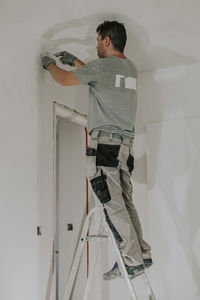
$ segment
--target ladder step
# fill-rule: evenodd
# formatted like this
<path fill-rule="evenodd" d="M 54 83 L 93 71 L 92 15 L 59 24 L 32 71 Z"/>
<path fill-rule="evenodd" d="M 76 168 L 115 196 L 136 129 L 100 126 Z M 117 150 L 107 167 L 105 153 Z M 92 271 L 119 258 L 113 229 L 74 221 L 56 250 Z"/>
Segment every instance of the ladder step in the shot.
<path fill-rule="evenodd" d="M 106 235 L 88 235 L 86 238 L 86 240 L 91 241 L 95 240 L 94 241 L 96 240 L 103 239 L 105 240 L 108 239 L 108 236 Z"/>

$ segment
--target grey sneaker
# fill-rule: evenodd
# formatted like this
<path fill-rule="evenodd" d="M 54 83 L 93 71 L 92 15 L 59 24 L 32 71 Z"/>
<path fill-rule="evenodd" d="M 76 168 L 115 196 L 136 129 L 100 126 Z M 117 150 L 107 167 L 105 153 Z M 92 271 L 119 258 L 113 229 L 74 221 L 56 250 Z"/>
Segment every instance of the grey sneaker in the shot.
<path fill-rule="evenodd" d="M 143 264 L 136 266 L 129 266 L 125 264 L 128 274 L 130 278 L 131 279 L 132 279 L 141 274 L 144 272 L 144 266 Z M 103 279 L 105 280 L 109 280 L 119 277 L 123 278 L 122 277 L 122 276 L 118 266 L 117 262 L 116 262 L 112 269 L 109 271 L 103 274 Z"/>
<path fill-rule="evenodd" d="M 116 262 L 112 269 L 109 271 L 103 274 L 103 279 L 105 280 L 109 280 L 119 277 L 121 277 L 121 275 L 117 262 Z"/>

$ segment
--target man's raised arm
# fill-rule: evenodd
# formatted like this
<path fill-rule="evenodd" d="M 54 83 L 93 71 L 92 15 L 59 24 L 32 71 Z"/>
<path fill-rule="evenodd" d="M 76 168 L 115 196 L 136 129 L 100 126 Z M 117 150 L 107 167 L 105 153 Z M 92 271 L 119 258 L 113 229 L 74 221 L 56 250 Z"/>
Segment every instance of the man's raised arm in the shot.
<path fill-rule="evenodd" d="M 55 56 L 58 57 L 59 57 L 59 61 L 63 64 L 67 64 L 71 66 L 81 67 L 82 66 L 86 64 L 80 60 L 76 57 L 70 53 L 66 51 L 63 51 L 55 53 Z"/>
<path fill-rule="evenodd" d="M 75 75 L 73 71 L 67 71 L 60 68 L 56 66 L 56 61 L 52 58 L 47 55 L 42 57 L 42 60 L 43 68 L 50 71 L 51 76 L 53 77 L 55 81 L 64 86 L 73 85 L 80 85 L 81 83 Z M 80 67 L 86 64 L 80 60 L 76 57 L 66 51 L 62 51 L 62 52 L 55 53 L 55 57 L 59 57 L 59 61 L 63 64 L 67 64 L 71 66 Z"/>

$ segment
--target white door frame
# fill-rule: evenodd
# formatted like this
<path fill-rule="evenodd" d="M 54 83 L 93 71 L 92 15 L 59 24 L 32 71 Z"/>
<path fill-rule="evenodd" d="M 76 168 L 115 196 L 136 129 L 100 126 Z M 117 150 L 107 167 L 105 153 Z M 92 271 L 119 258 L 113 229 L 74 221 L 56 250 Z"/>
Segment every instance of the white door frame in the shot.
<path fill-rule="evenodd" d="M 77 123 L 85 127 L 87 127 L 87 115 L 80 113 L 73 109 L 62 104 L 60 104 L 55 101 L 53 103 L 53 216 L 52 231 L 53 235 L 52 244 L 52 256 L 49 275 L 48 280 L 45 300 L 56 299 L 56 275 L 55 277 L 56 271 L 55 273 L 56 265 L 56 175 L 57 177 L 56 170 L 56 157 L 57 153 L 56 144 L 56 134 L 57 116 L 59 116 L 67 118 L 73 122 Z"/>

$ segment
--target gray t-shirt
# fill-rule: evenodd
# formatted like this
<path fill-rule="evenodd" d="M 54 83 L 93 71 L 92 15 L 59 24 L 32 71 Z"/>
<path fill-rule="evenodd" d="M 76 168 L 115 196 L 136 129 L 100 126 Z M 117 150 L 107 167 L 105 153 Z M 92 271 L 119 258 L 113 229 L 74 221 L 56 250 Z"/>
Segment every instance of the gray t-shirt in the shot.
<path fill-rule="evenodd" d="M 84 85 L 89 84 L 89 96 L 88 119 L 87 125 L 89 134 L 90 134 L 94 128 L 102 129 L 108 131 L 116 132 L 130 137 L 134 137 L 134 124 L 137 106 L 137 95 L 136 91 L 137 81 L 137 71 L 135 65 L 129 59 L 125 59 L 114 56 L 93 60 L 81 67 L 77 68 L 74 72 L 80 82 Z"/>

